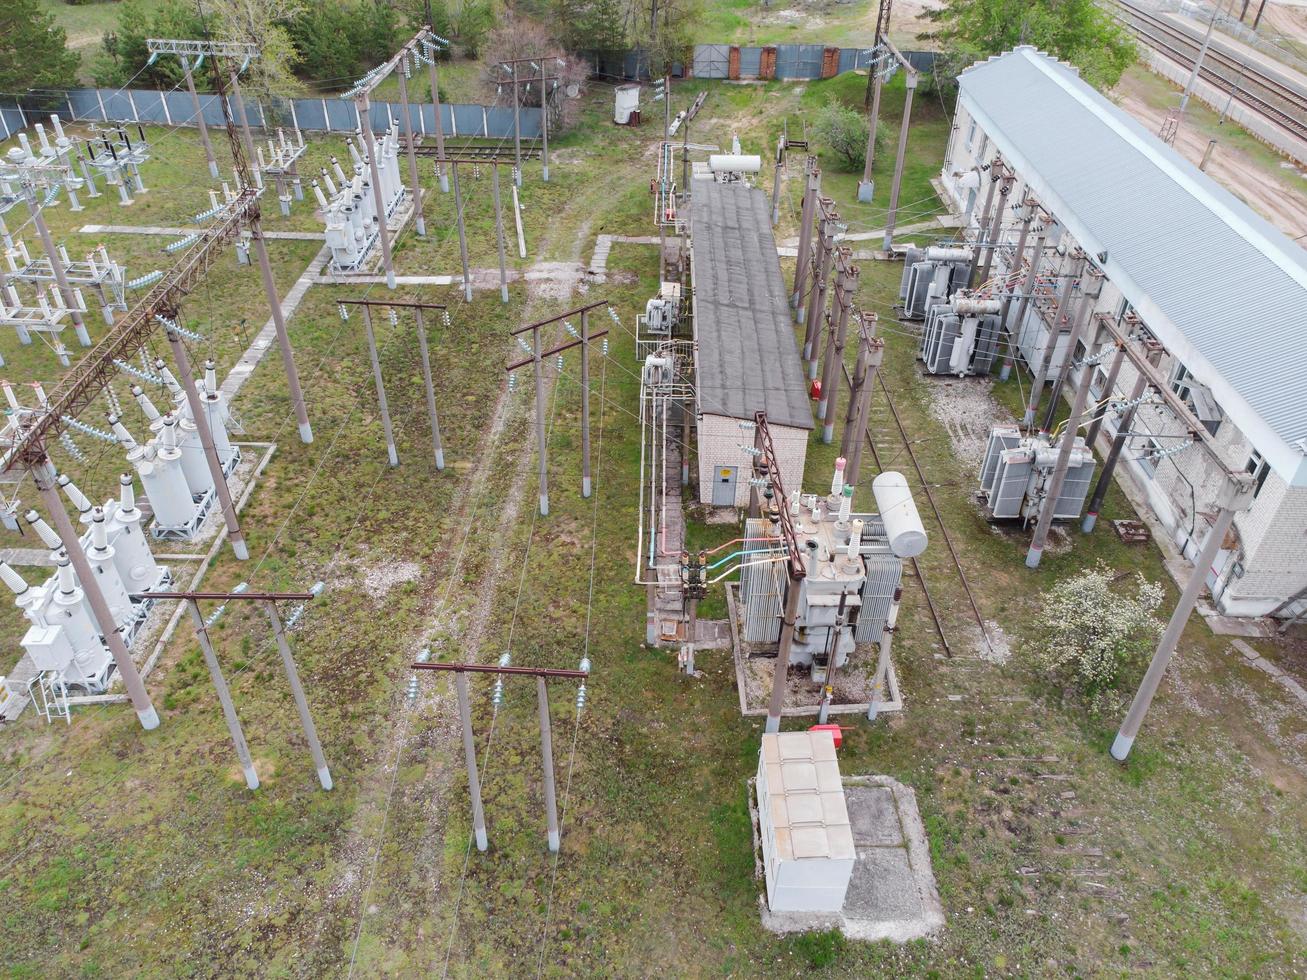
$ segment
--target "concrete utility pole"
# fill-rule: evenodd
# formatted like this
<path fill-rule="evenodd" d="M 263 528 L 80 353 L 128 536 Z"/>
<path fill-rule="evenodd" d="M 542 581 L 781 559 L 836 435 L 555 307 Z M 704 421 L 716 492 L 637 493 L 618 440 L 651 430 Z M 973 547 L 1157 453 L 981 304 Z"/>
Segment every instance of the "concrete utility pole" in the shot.
<path fill-rule="evenodd" d="M 387 213 L 382 191 L 376 144 L 370 116 L 370 97 L 365 93 L 357 101 L 359 120 L 368 160 L 373 197 L 378 219 L 378 236 L 381 249 L 387 287 L 392 290 L 397 288 L 395 276 Z"/>
<path fill-rule="evenodd" d="M 457 163 L 451 161 L 450 168 L 452 172 L 455 201 L 457 227 L 459 239 L 461 264 L 462 268 L 464 300 L 470 303 L 472 299 L 472 284 L 468 254 L 463 205 Z"/>
<path fill-rule="evenodd" d="M 99 626 L 142 728 L 149 731 L 158 727 L 159 718 L 114 618 L 56 488 L 56 471 L 47 456 L 41 464 L 32 469 L 34 480 L 77 576 L 78 582 L 86 597 L 96 622 Z"/>
<path fill-rule="evenodd" d="M 547 437 L 545 419 L 545 409 L 546 401 L 543 384 L 540 330 L 539 324 L 532 327 L 533 372 L 535 387 L 535 425 L 538 462 L 539 512 L 542 516 L 547 516 L 549 511 L 547 457 Z"/>
<path fill-rule="evenodd" d="M 506 243 L 500 192 L 499 163 L 496 159 L 492 164 L 492 193 L 495 212 L 495 224 L 500 280 L 501 303 L 507 304 L 509 300 L 506 266 Z"/>
<path fill-rule="evenodd" d="M 90 346 L 91 342 L 81 312 L 78 308 L 76 295 L 68 281 L 62 259 L 53 241 L 43 216 L 43 209 L 37 201 L 35 187 L 27 187 L 24 196 L 28 211 L 40 238 L 60 294 L 69 310 L 75 333 L 82 346 Z"/>
<path fill-rule="evenodd" d="M 1068 351 L 1058 372 L 1052 388 L 1041 431 L 1046 433 L 1052 431 L 1063 386 L 1071 368 L 1075 352 L 1074 344 Z M 1101 292 L 1101 287 L 1092 293 L 1087 290 L 1082 290 L 1074 316 L 1081 341 L 1088 352 L 1090 345 L 1089 339 L 1095 332 L 1089 328 L 1096 301 Z M 1086 274 L 1101 283 L 1103 274 L 1091 265 Z"/>
<path fill-rule="evenodd" d="M 1007 208 L 1007 202 L 1015 181 L 1015 175 L 1000 161 L 996 160 L 996 166 L 1002 166 L 1003 174 L 1000 183 L 999 201 L 986 237 L 985 256 L 979 272 L 979 282 L 983 283 L 989 280 L 994 258 L 1002 231 L 1002 220 Z"/>
<path fill-rule="evenodd" d="M 1117 734 L 1110 751 L 1113 758 L 1123 761 L 1127 758 L 1196 602 L 1205 585 L 1205 578 L 1232 524 L 1236 512 L 1246 510 L 1251 504 L 1253 493 L 1253 480 L 1249 473 L 1228 473 L 1218 500 L 1218 513 L 1197 558 L 1193 569 L 1153 656 L 1152 660 Z"/>
<path fill-rule="evenodd" d="M 875 156 L 879 112 L 883 81 L 883 76 L 879 68 L 878 56 L 875 52 L 879 46 L 879 38 L 876 39 L 876 47 L 873 52 L 873 61 L 869 68 L 872 76 L 872 96 L 868 119 L 869 129 L 863 175 L 857 190 L 857 201 L 864 203 L 872 203 L 874 189 L 873 167 Z"/>
<path fill-rule="evenodd" d="M 194 82 L 190 58 L 181 55 L 180 59 L 188 91 L 191 97 L 201 140 L 212 179 L 220 179 L 220 173 Z"/>
<path fill-rule="evenodd" d="M 914 95 L 918 80 L 918 73 L 887 38 L 885 42 L 906 70 L 906 94 L 897 150 L 894 175 L 891 190 L 882 250 L 888 253 L 892 247 L 900 191 Z"/>
<path fill-rule="evenodd" d="M 169 326 L 166 330 L 167 339 L 172 350 L 177 369 L 178 380 L 182 385 L 213 482 L 218 502 L 223 515 L 233 553 L 237 559 L 244 561 L 249 559 L 248 548 L 239 525 L 235 508 L 221 463 L 216 451 L 208 414 L 196 388 L 194 377 L 185 346 L 179 333 Z"/>
<path fill-rule="evenodd" d="M 1179 112 L 1182 116 L 1186 109 L 1194 88 L 1199 77 L 1203 62 L 1210 46 L 1215 24 L 1221 12 L 1223 5 L 1223 0 L 1216 0 L 1212 15 L 1209 21 L 1202 45 L 1194 61 L 1193 67 L 1185 85 L 1178 108 Z"/>
<path fill-rule="evenodd" d="M 853 418 L 852 432 L 849 431 L 849 421 L 846 417 L 845 429 L 847 448 L 842 448 L 841 453 L 847 460 L 845 475 L 846 482 L 856 487 L 860 473 L 860 468 L 867 442 L 866 436 L 870 417 L 870 404 L 877 372 L 883 360 L 884 340 L 876 336 L 876 318 L 874 314 L 865 314 L 863 318 L 859 356 L 854 378 L 856 392 L 851 392 L 850 409 L 856 404 L 856 414 Z"/>
<path fill-rule="evenodd" d="M 379 410 L 390 466 L 395 467 L 399 464 L 392 425 L 370 312 L 370 306 L 365 304 L 362 308 L 364 329 L 378 400 Z"/>
<path fill-rule="evenodd" d="M 438 158 L 443 161 L 446 156 L 445 149 L 441 103 L 439 93 L 436 61 L 438 56 L 433 44 L 428 49 L 428 55 L 429 81 L 435 121 L 435 135 Z M 441 191 L 445 193 L 449 193 L 449 186 L 448 177 L 443 164 L 439 164 L 439 180 Z M 429 24 L 426 31 L 432 31 Z"/>
<path fill-rule="evenodd" d="M 859 268 L 852 264 L 850 248 L 840 247 L 834 301 L 834 323 L 826 349 L 823 367 L 821 397 L 818 408 L 818 418 L 823 421 L 822 440 L 826 445 L 832 443 L 837 409 L 837 376 L 844 363 L 843 356 L 846 343 L 848 322 L 859 275 Z"/>
<path fill-rule="evenodd" d="M 274 600 L 270 599 L 263 603 L 270 621 L 306 739 L 309 744 L 310 750 L 320 784 L 324 790 L 332 790 L 333 783 L 317 732 L 284 629 Z"/>
<path fill-rule="evenodd" d="M 982 165 L 981 170 L 987 169 L 989 173 L 989 185 L 986 191 L 983 207 L 977 223 L 976 241 L 972 251 L 972 256 L 968 271 L 967 281 L 968 287 L 974 286 L 976 273 L 980 266 L 980 256 L 983 251 L 996 189 L 1000 181 L 1002 168 L 1001 157 L 996 156 L 988 166 Z"/>
<path fill-rule="evenodd" d="M 434 461 L 437 471 L 443 471 L 445 464 L 430 362 L 423 307 L 418 305 L 415 309 L 416 329 L 432 439 Z"/>
<path fill-rule="evenodd" d="M 540 116 L 542 160 L 542 181 L 547 183 L 549 179 L 548 132 L 548 79 L 542 67 L 540 80 L 541 90 L 541 112 Z"/>
<path fill-rule="evenodd" d="M 555 779 L 548 694 L 545 677 L 537 675 L 536 680 L 539 722 L 541 735 L 545 806 L 547 830 L 547 845 L 550 853 L 557 853 L 560 848 L 560 840 L 556 800 Z"/>
<path fill-rule="evenodd" d="M 1117 345 L 1113 355 L 1103 388 L 1103 395 L 1104 399 L 1110 398 L 1113 391 L 1125 356 L 1123 347 Z M 1085 436 L 1086 445 L 1092 450 L 1096 443 L 1102 424 L 1106 409 L 1104 404 L 1095 409 Z"/>
<path fill-rule="evenodd" d="M 202 653 L 220 702 L 221 708 L 249 789 L 256 790 L 260 784 L 236 709 L 209 636 L 205 618 L 200 611 L 197 600 L 189 598 L 186 602 L 191 614 Z"/>
<path fill-rule="evenodd" d="M 791 563 L 787 584 L 782 624 L 765 729 L 765 733 L 775 733 L 779 731 L 788 677 L 789 658 L 792 646 L 803 576 Z M 782 502 L 782 508 L 787 504 Z"/>
<path fill-rule="evenodd" d="M 1054 469 L 1042 500 L 1037 524 L 1026 558 L 1027 567 L 1036 568 L 1040 563 L 1069 466 L 1070 457 L 1083 414 L 1092 372 L 1086 364 L 1077 385 L 1070 416 L 1059 440 L 1057 457 Z M 1078 321 L 1072 332 L 1067 357 L 1069 363 L 1077 343 L 1084 331 L 1084 323 Z"/>
<path fill-rule="evenodd" d="M 809 300 L 806 315 L 803 357 L 809 364 L 809 379 L 816 379 L 819 351 L 818 349 L 821 319 L 825 313 L 831 270 L 833 264 L 836 223 L 833 217 L 833 206 L 831 200 L 823 198 L 818 202 L 822 211 L 815 256 L 811 262 L 812 282 L 808 289 Z"/>
<path fill-rule="evenodd" d="M 581 314 L 581 368 L 582 468 L 582 497 L 587 498 L 591 497 L 590 419 L 589 344 L 590 339 L 588 317 L 590 311 L 584 310 Z"/>
<path fill-rule="evenodd" d="M 513 175 L 515 187 L 522 188 L 522 168 L 520 126 L 520 113 L 519 96 L 517 86 L 516 63 L 510 63 L 509 68 L 512 80 L 514 145 L 514 164 Z"/>
<path fill-rule="evenodd" d="M 820 192 L 820 173 L 815 156 L 809 155 L 805 161 L 805 171 L 806 181 L 802 207 L 799 242 L 791 304 L 795 311 L 795 322 L 805 322 L 806 289 L 811 259 L 812 238 L 817 202 Z"/>
<path fill-rule="evenodd" d="M 783 132 L 778 141 L 774 166 L 774 173 L 771 197 L 772 215 L 771 222 L 774 227 L 778 225 L 780 213 L 780 197 L 782 181 L 782 172 L 784 164 L 786 137 Z"/>
<path fill-rule="evenodd" d="M 1087 512 L 1082 524 L 1082 531 L 1088 533 L 1093 530 L 1107 492 L 1110 487 L 1114 471 L 1129 435 L 1138 409 L 1149 383 L 1147 375 L 1141 371 L 1118 422 L 1116 433 L 1087 505 Z M 1160 344 L 1152 341 L 1147 344 L 1148 362 L 1154 366 L 1159 363 L 1163 350 Z M 1112 390 L 1110 385 L 1104 395 L 1110 396 Z"/>
<path fill-rule="evenodd" d="M 1014 362 L 1016 343 L 1015 333 L 1009 323 L 1008 317 L 1011 307 L 1013 295 L 1010 289 L 1005 289 L 1000 314 L 999 336 L 1006 335 L 1007 339 L 999 380 L 1005 381 L 1009 378 Z M 1026 244 L 1032 220 L 1036 212 L 1037 207 L 1033 199 L 1027 198 L 1023 203 L 1024 213 L 1011 271 L 1015 273 L 1021 269 L 1024 261 Z M 1043 240 L 1041 235 L 1037 242 L 1030 272 L 1027 277 L 1023 290 L 1022 313 L 1027 305 L 1026 297 L 1033 286 L 1035 271 L 1042 248 Z"/>
<path fill-rule="evenodd" d="M 1075 255 L 1073 270 L 1064 283 L 1061 296 L 1048 329 L 1048 338 L 1040 361 L 1040 365 L 1033 379 L 1031 392 L 1022 424 L 1027 427 L 1033 426 L 1042 395 L 1060 340 L 1062 322 L 1067 319 L 1066 313 L 1073 293 L 1079 289 L 1083 273 L 1087 263 L 1087 255 L 1077 247 Z M 1066 356 L 1069 360 L 1074 351 L 1074 341 L 1068 348 Z"/>
<path fill-rule="evenodd" d="M 407 79 L 408 63 L 406 60 L 404 70 L 396 72 L 399 88 L 404 129 L 407 147 L 407 158 L 416 232 L 419 237 L 426 237 L 426 232 L 423 211 L 423 201 L 422 190 L 419 179 L 414 142 L 415 132 L 411 119 L 407 88 Z"/>
<path fill-rule="evenodd" d="M 455 678 L 465 756 L 468 773 L 469 789 L 472 805 L 474 833 L 477 849 L 484 853 L 488 848 L 488 838 L 482 801 L 477 759 L 471 716 L 467 679 L 465 672 L 457 671 Z"/>

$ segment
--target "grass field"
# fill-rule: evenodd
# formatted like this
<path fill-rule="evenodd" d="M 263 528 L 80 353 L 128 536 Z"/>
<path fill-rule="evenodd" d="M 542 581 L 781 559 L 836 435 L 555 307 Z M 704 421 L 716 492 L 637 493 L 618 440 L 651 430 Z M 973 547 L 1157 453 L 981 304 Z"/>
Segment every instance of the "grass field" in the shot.
<path fill-rule="evenodd" d="M 632 584 L 639 442 L 632 316 L 658 288 L 657 254 L 647 246 L 615 245 L 607 283 L 587 283 L 585 296 L 606 298 L 624 320 L 593 367 L 596 497 L 579 497 L 579 390 L 575 352 L 549 371 L 550 517 L 536 519 L 528 376 L 509 395 L 502 366 L 516 352 L 509 329 L 566 308 L 579 297 L 516 285 L 506 308 L 492 289 L 465 305 L 453 290 L 406 288 L 398 295 L 451 303 L 452 326 L 431 326 L 448 468 L 433 471 L 410 323 L 378 322 L 402 465 L 387 468 L 358 319 L 341 323 L 333 300 L 364 290 L 313 286 L 290 325 L 317 438 L 307 447 L 295 440 L 284 379 L 272 354 L 237 401 L 249 438 L 278 442 L 278 451 L 242 519 L 255 561 L 218 556 L 204 585 L 299 589 L 320 578 L 329 584 L 295 636 L 295 648 L 337 786 L 319 791 L 283 678 L 252 610 L 224 616 L 215 637 L 264 785 L 245 791 L 194 639 L 180 629 L 150 685 L 164 724 L 145 734 L 125 707 L 79 711 L 67 729 L 31 717 L 0 733 L 0 938 L 9 975 L 668 975 L 1297 975 L 1307 966 L 1306 724 L 1274 686 L 1195 620 L 1127 766 L 1105 753 L 1118 716 L 1093 717 L 1025 666 L 1040 589 L 1095 559 L 1169 583 L 1154 548 L 1127 548 L 1103 531 L 1051 550 L 1037 573 L 1022 567 L 1026 538 L 988 526 L 971 500 L 972 480 L 930 409 L 933 381 L 917 375 L 913 337 L 892 318 L 899 267 L 864 261 L 857 302 L 879 313 L 888 346 L 884 373 L 986 618 L 1002 626 L 1016 652 L 1005 664 L 978 657 L 979 637 L 935 526 L 922 567 L 956 651 L 946 659 L 910 579 L 895 647 L 906 712 L 846 732 L 842 771 L 886 773 L 916 789 L 948 922 L 938 938 L 901 946 L 851 944 L 831 935 L 779 939 L 761 930 L 744 785 L 755 766 L 761 724 L 739 718 L 729 657 L 700 653 L 701 679 L 678 676 L 672 655 L 643 647 L 645 590 Z M 523 194 L 531 262 L 588 260 L 597 234 L 649 235 L 650 131 L 608 126 L 609 94 L 599 90 L 579 132 L 559 140 L 550 184 L 530 165 Z M 488 683 L 472 682 L 491 852 L 469 852 L 470 821 L 451 690 L 434 676 L 408 701 L 409 661 L 425 645 L 441 658 L 574 667 L 584 653 L 595 663 L 587 708 L 578 718 L 570 685 L 551 690 L 564 849 L 556 863 L 545 850 L 534 691 L 513 679 L 494 713 Z M 690 138 L 768 154 L 782 125 L 831 94 L 856 98 L 857 79 L 807 85 L 715 85 Z M 87 222 L 181 223 L 203 205 L 199 148 L 184 134 L 161 137 L 146 173 L 149 200 L 124 210 L 103 198 L 80 216 L 52 211 L 57 236 Z M 251 272 L 226 256 L 185 308 L 229 365 L 240 347 L 237 324 L 262 325 L 261 295 Z M 944 108 L 923 93 L 915 110 L 902 200 L 922 212 L 950 127 Z M 406 235 L 395 253 L 401 274 L 457 271 L 450 198 L 432 190 L 427 242 Z M 879 156 L 876 202 L 854 210 L 855 177 L 824 161 L 823 187 L 862 228 L 882 223 L 893 154 Z M 467 181 L 473 265 L 491 264 L 487 179 Z M 871 427 L 886 467 L 907 467 L 900 441 L 878 396 Z M 52 362 L 3 339 L 11 379 L 53 378 Z M 283 290 L 310 260 L 314 243 L 276 243 L 274 259 Z M 67 467 L 92 496 L 102 493 L 122 461 L 106 456 L 85 471 Z M 833 448 L 812 442 L 806 483 L 827 481 Z M 794 232 L 799 168 L 792 157 L 780 238 Z M 145 269 L 161 240 L 112 239 Z M 19 620 L 6 604 L 0 633 L 16 653 Z M 268 228 L 313 226 L 303 205 L 288 222 L 269 214 Z M 1129 513 L 1115 490 L 1104 518 Z"/>

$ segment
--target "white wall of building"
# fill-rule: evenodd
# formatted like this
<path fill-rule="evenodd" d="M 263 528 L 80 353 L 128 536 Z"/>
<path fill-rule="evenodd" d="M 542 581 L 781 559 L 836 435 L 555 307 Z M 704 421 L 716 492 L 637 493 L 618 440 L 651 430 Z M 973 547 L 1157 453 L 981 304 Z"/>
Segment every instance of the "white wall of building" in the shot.
<path fill-rule="evenodd" d="M 1250 510 L 1236 515 L 1233 533 L 1208 576 L 1221 610 L 1230 615 L 1265 615 L 1307 585 L 1307 489 L 1290 489 L 1276 473 L 1268 472 Z M 1127 473 L 1181 550 L 1191 559 L 1198 553 L 1215 513 L 1215 495 L 1222 481 L 1203 451 L 1195 446 L 1151 463 L 1146 456 L 1156 447 L 1169 448 L 1184 441 L 1166 436 L 1183 435 L 1186 431 L 1174 414 L 1161 406 L 1145 405 L 1138 412 L 1131 430 L 1141 434 L 1127 441 L 1117 473 Z M 965 187 L 959 177 L 979 165 L 992 163 L 996 152 L 992 142 L 959 104 L 941 183 L 952 205 L 967 216 L 971 235 L 975 235 L 989 184 L 988 170 L 975 190 Z M 1217 424 L 1215 439 L 1227 464 L 1258 468 L 1250 442 L 1227 417 Z M 1047 243 L 1064 247 L 1062 256 L 1047 250 L 1041 274 L 1057 275 L 1069 272 L 1069 254 L 1075 243 L 1066 232 L 1053 228 Z M 1035 341 L 1024 346 L 1043 351 L 1053 302 L 1035 303 L 1022 330 Z M 994 269 L 1003 272 L 1013 260 L 1019 229 L 1016 210 L 1005 215 Z M 1106 280 L 1093 309 L 1119 318 L 1125 311 L 1121 292 Z M 1138 377 L 1127 361 L 1121 368 L 1111 397 L 1127 399 Z M 1110 354 L 1096 366 L 1091 402 L 1109 396 L 1101 388 L 1110 364 Z M 1020 204 L 1028 191 L 1020 173 L 1008 198 L 1009 209 Z M 1167 352 L 1158 367 L 1167 377 L 1175 377 L 1182 364 Z M 1106 338 L 1091 338 L 1089 352 L 1096 353 Z M 1108 415 L 1103 431 L 1115 433 L 1115 416 Z M 1074 388 L 1070 381 L 1063 395 L 1069 399 Z M 1033 246 L 1036 237 L 1032 232 L 1026 245 Z"/>
<path fill-rule="evenodd" d="M 720 468 L 735 467 L 735 507 L 746 507 L 749 501 L 749 482 L 752 472 L 752 457 L 741 448 L 754 446 L 754 430 L 741 428 L 741 420 L 732 417 L 704 414 L 698 419 L 698 471 L 701 503 L 712 504 L 714 486 Z M 768 427 L 772 437 L 773 447 L 779 459 L 782 479 L 787 489 L 799 488 L 802 481 L 809 430 L 773 425 Z"/>

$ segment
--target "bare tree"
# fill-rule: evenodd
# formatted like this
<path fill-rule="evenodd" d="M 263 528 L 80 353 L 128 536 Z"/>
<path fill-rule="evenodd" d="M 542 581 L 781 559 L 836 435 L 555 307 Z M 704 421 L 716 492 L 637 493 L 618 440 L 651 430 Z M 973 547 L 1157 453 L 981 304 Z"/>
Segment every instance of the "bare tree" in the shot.
<path fill-rule="evenodd" d="M 579 97 L 589 73 L 585 62 L 568 54 L 558 40 L 540 23 L 518 14 L 509 14 L 491 34 L 484 47 L 484 83 L 500 104 L 512 105 L 514 97 L 520 107 L 540 107 L 542 97 L 548 97 L 550 125 L 565 127 L 574 122 L 580 107 Z M 518 62 L 513 70 L 502 66 L 510 62 Z"/>

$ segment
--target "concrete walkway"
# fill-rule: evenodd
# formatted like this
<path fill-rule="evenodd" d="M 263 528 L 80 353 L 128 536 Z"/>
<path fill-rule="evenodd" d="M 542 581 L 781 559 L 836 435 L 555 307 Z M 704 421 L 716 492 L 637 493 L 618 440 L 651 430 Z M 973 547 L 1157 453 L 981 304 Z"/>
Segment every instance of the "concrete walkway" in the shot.
<path fill-rule="evenodd" d="M 202 230 L 203 226 L 198 225 L 190 228 L 157 226 L 105 225 L 88 224 L 81 227 L 80 232 L 86 234 L 129 234 L 153 236 L 182 237 Z M 317 232 L 277 231 L 264 231 L 264 238 L 271 240 L 315 241 L 325 241 L 325 234 Z"/>

